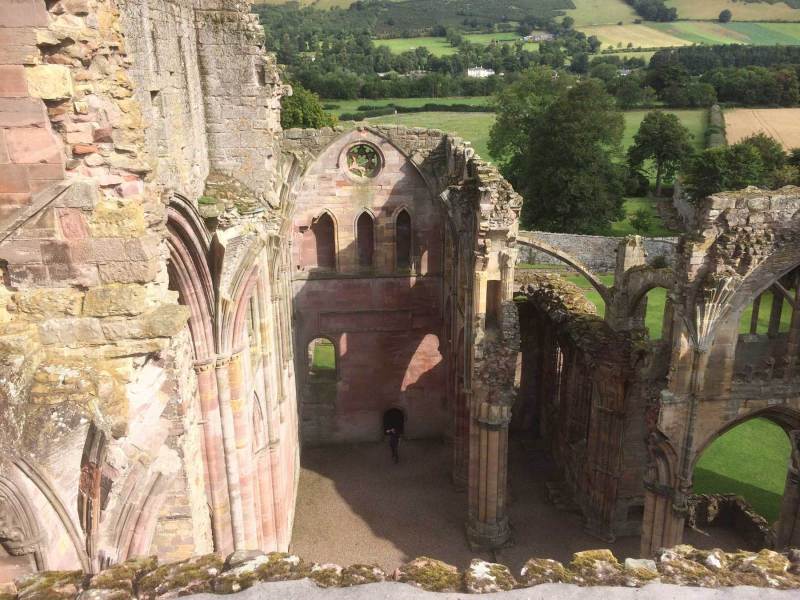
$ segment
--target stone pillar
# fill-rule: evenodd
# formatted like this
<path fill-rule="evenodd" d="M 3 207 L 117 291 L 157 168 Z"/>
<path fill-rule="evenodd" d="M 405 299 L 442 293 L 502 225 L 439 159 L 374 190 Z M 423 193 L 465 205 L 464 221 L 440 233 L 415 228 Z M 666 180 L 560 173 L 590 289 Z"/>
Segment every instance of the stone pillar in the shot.
<path fill-rule="evenodd" d="M 216 366 L 216 375 L 222 430 L 222 443 L 224 451 L 225 466 L 227 477 L 234 550 L 246 549 L 245 542 L 240 479 L 238 465 L 234 418 L 231 400 L 230 378 L 229 373 L 231 357 L 227 356 L 217 357 Z"/>
<path fill-rule="evenodd" d="M 470 442 L 469 520 L 467 527 L 468 539 L 472 548 L 501 548 L 509 542 L 510 536 L 509 520 L 506 511 L 507 469 L 508 432 L 512 412 L 509 406 L 481 402 L 476 408 L 477 415 L 473 420 L 470 436 Z"/>
<path fill-rule="evenodd" d="M 517 258 L 519 252 L 517 248 L 504 250 L 500 255 L 501 266 L 502 298 L 503 301 L 513 300 L 515 288 L 515 267 Z"/>
<path fill-rule="evenodd" d="M 198 382 L 198 392 L 203 421 L 203 433 L 207 481 L 208 496 L 210 503 L 212 529 L 215 551 L 225 555 L 232 552 L 234 548 L 231 520 L 230 501 L 226 468 L 223 446 L 223 437 L 213 358 L 198 362 L 195 366 Z"/>
<path fill-rule="evenodd" d="M 789 433 L 792 446 L 791 460 L 787 475 L 785 490 L 783 496 L 780 515 L 777 528 L 776 547 L 780 550 L 800 547 L 800 430 L 796 430 Z"/>
<path fill-rule="evenodd" d="M 231 407 L 236 445 L 237 463 L 239 471 L 239 482 L 242 506 L 242 537 L 244 545 L 242 549 L 254 549 L 259 547 L 258 538 L 258 528 L 256 514 L 256 502 L 254 485 L 255 481 L 253 466 L 252 426 L 251 417 L 252 398 L 246 397 L 247 391 L 243 362 L 244 352 L 240 351 L 232 355 L 229 365 L 229 376 Z"/>

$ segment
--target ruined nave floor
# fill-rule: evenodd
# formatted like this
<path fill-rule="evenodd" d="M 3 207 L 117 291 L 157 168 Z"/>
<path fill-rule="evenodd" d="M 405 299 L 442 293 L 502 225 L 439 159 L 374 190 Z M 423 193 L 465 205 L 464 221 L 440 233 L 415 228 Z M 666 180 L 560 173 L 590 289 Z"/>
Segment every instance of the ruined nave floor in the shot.
<path fill-rule="evenodd" d="M 467 494 L 456 492 L 449 481 L 449 451 L 443 442 L 415 441 L 401 443 L 401 464 L 392 465 L 388 445 L 378 444 L 341 445 L 304 449 L 292 550 L 307 560 L 344 564 L 376 563 L 388 571 L 408 560 L 425 554 L 465 568 L 475 555 L 468 547 L 464 532 Z M 545 500 L 545 466 L 519 460 L 511 460 L 511 501 L 510 512 L 516 543 L 497 558 L 517 571 L 531 556 L 548 557 L 568 562 L 573 552 L 593 548 L 610 547 L 620 558 L 637 555 L 639 538 L 626 538 L 609 545 L 584 533 L 580 516 L 559 511 Z M 512 452 L 518 457 L 520 448 Z"/>

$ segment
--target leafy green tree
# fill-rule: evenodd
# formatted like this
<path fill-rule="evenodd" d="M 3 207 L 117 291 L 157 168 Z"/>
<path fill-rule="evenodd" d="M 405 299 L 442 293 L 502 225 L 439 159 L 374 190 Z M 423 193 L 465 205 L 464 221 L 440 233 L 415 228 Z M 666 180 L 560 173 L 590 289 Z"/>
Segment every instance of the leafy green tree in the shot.
<path fill-rule="evenodd" d="M 723 9 L 720 13 L 718 18 L 720 23 L 730 23 L 733 17 L 732 11 L 728 9 Z"/>
<path fill-rule="evenodd" d="M 336 125 L 336 118 L 324 111 L 318 95 L 298 85 L 293 85 L 293 95 L 282 99 L 281 125 L 284 129 L 297 128 L 319 128 Z"/>
<path fill-rule="evenodd" d="M 504 171 L 524 197 L 522 222 L 525 227 L 561 231 L 590 233 L 604 231 L 610 223 L 621 218 L 625 177 L 625 170 L 612 159 L 620 148 L 624 125 L 622 114 L 616 108 L 615 100 L 605 90 L 602 83 L 593 79 L 565 86 L 565 81 L 550 79 L 549 87 L 540 74 L 529 83 L 538 93 L 533 101 L 522 95 L 499 106 L 498 125 L 493 130 L 489 146 L 504 151 L 509 158 L 504 164 Z"/>
<path fill-rule="evenodd" d="M 494 110 L 497 116 L 491 130 L 488 145 L 490 152 L 507 172 L 514 173 L 520 172 L 519 164 L 512 167 L 508 163 L 516 163 L 521 159 L 527 147 L 529 132 L 536 124 L 546 110 L 561 93 L 565 92 L 574 81 L 572 77 L 562 74 L 557 75 L 552 69 L 544 67 L 536 67 L 521 73 L 517 80 L 500 91 L 493 101 Z"/>
<path fill-rule="evenodd" d="M 732 146 L 706 149 L 692 160 L 685 174 L 685 181 L 687 190 L 694 199 L 700 199 L 724 190 L 737 190 L 752 185 L 762 185 L 766 174 L 761 156 L 754 146 L 746 144 L 736 144 Z"/>
<path fill-rule="evenodd" d="M 645 116 L 634 139 L 634 144 L 628 149 L 628 158 L 629 166 L 635 170 L 642 170 L 646 161 L 652 160 L 655 166 L 656 184 L 656 195 L 661 196 L 663 179 L 673 177 L 678 169 L 691 155 L 693 150 L 691 142 L 692 135 L 683 125 L 675 114 L 658 111 L 652 111 Z"/>
<path fill-rule="evenodd" d="M 749 136 L 738 143 L 754 147 L 758 152 L 761 157 L 765 171 L 770 172 L 776 171 L 781 169 L 787 164 L 787 155 L 781 144 L 771 137 L 763 133 L 760 133 Z"/>

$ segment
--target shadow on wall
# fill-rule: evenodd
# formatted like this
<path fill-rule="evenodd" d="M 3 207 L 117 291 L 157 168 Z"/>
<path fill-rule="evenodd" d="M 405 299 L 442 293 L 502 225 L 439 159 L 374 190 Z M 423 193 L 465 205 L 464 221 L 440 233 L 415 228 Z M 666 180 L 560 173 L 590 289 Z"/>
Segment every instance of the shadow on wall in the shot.
<path fill-rule="evenodd" d="M 411 165 L 405 164 L 390 185 L 354 184 L 345 205 L 333 198 L 329 208 L 322 197 L 318 209 L 306 207 L 294 225 L 301 235 L 300 252 L 294 256 L 296 273 L 293 285 L 295 320 L 296 366 L 301 403 L 301 434 L 305 444 L 376 441 L 383 438 L 383 417 L 387 410 L 400 409 L 406 416 L 405 435 L 415 438 L 439 437 L 445 433 L 448 409 L 446 405 L 445 364 L 449 351 L 444 333 L 442 259 L 444 210 L 431 202 L 429 193 L 423 204 L 419 191 L 424 182 Z M 314 374 L 309 345 L 321 338 L 333 343 L 335 358 L 335 379 L 320 384 Z"/>

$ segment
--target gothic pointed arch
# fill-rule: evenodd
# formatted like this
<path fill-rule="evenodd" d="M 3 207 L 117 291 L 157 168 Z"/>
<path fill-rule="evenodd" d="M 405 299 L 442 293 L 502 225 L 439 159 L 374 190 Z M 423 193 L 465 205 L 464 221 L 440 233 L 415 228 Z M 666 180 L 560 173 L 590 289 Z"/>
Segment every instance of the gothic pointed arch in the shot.
<path fill-rule="evenodd" d="M 355 223 L 355 235 L 356 241 L 358 266 L 361 268 L 370 268 L 374 266 L 375 243 L 375 230 L 374 217 L 370 211 L 364 210 L 358 216 Z"/>
<path fill-rule="evenodd" d="M 395 239 L 395 265 L 397 270 L 408 270 L 412 268 L 413 264 L 413 226 L 410 213 L 406 207 L 402 207 L 396 214 L 394 219 Z"/>

